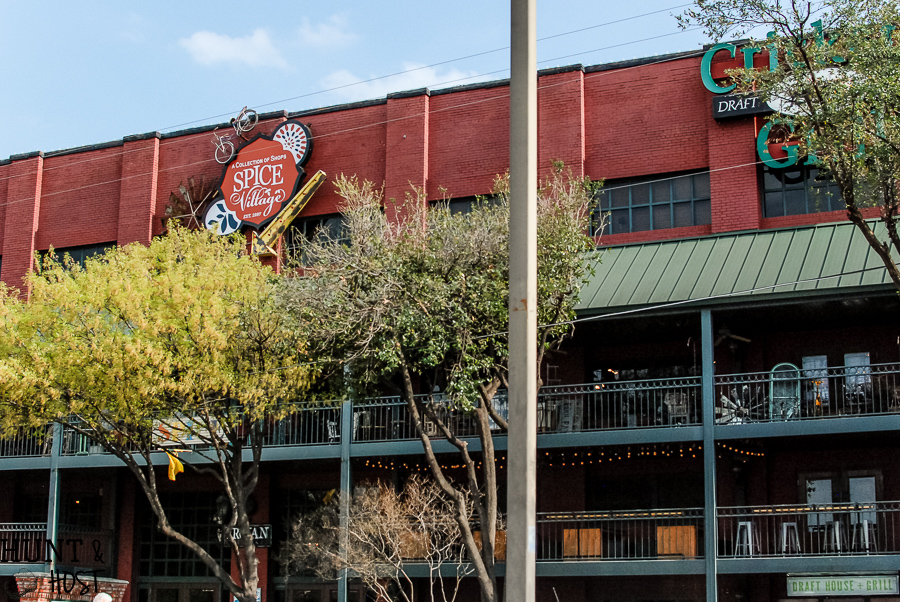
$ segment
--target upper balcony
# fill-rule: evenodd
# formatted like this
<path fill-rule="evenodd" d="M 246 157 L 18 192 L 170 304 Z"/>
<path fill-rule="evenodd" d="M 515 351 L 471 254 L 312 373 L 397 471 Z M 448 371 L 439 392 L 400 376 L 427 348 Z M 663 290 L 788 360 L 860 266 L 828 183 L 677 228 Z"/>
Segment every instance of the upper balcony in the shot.
<path fill-rule="evenodd" d="M 900 415 L 900 363 L 837 367 L 802 368 L 784 362 L 768 372 L 715 375 L 714 394 L 716 437 L 725 438 L 797 434 L 797 425 L 819 421 L 845 419 L 844 430 L 884 429 L 883 416 Z M 699 440 L 703 414 L 701 376 L 686 376 L 657 379 L 629 380 L 543 387 L 537 401 L 537 426 L 542 445 L 561 446 L 592 444 L 584 435 L 603 430 L 605 444 L 652 441 Z M 266 425 L 264 447 L 282 449 L 315 446 L 334 446 L 327 456 L 337 456 L 342 434 L 342 406 L 330 402 L 296 411 L 285 418 Z M 353 405 L 350 437 L 353 444 L 382 444 L 417 441 L 418 436 L 405 403 L 397 397 L 375 399 Z M 0 458 L 49 458 L 52 448 L 52 428 L 39 431 L 24 431 L 0 440 Z M 436 401 L 440 417 L 460 437 L 476 437 L 475 419 L 462 411 Z M 60 455 L 73 457 L 103 454 L 104 450 L 89 439 L 68 429 L 64 430 Z M 508 400 L 501 392 L 495 400 L 495 407 L 502 416 L 508 411 Z M 425 430 L 430 437 L 441 438 L 436 426 L 426 419 Z M 837 424 L 819 422 L 822 427 L 832 432 Z M 764 424 L 766 431 L 753 432 Z"/>

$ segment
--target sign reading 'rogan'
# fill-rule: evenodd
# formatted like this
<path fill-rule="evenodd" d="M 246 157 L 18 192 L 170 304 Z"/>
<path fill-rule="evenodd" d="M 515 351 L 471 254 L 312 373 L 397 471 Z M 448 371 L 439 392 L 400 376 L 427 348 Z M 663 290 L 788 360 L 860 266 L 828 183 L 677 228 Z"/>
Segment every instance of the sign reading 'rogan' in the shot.
<path fill-rule="evenodd" d="M 246 225 L 258 229 L 273 219 L 296 192 L 305 173 L 302 167 L 308 158 L 312 144 L 310 132 L 305 125 L 297 121 L 287 121 L 279 126 L 271 136 L 258 135 L 239 150 L 236 157 L 226 166 L 219 189 L 221 194 L 207 209 L 204 221 L 207 228 L 215 230 L 222 235 L 231 234 Z"/>

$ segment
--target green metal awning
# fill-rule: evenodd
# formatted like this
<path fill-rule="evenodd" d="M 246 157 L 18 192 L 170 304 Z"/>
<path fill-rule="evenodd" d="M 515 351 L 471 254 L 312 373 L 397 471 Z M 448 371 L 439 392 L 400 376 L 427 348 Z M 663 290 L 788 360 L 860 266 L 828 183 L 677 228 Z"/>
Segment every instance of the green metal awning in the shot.
<path fill-rule="evenodd" d="M 583 290 L 577 311 L 581 314 L 592 314 L 624 309 L 692 301 L 692 306 L 708 305 L 751 298 L 849 292 L 854 288 L 892 284 L 882 262 L 853 224 L 847 222 L 789 229 L 758 231 L 707 237 L 618 246 L 597 250 L 601 263 L 595 266 L 595 275 Z M 883 234 L 883 226 L 879 223 L 875 234 Z"/>

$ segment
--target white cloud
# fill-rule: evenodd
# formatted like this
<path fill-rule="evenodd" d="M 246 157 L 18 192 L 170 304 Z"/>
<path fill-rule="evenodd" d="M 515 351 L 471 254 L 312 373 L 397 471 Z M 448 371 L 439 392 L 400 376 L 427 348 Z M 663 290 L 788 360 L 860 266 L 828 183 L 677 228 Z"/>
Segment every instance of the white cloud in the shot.
<path fill-rule="evenodd" d="M 333 47 L 345 45 L 356 40 L 356 35 L 347 31 L 347 23 L 344 15 L 333 15 L 326 22 L 313 25 L 306 16 L 302 18 L 302 23 L 298 31 L 300 42 L 306 46 L 317 47 Z"/>
<path fill-rule="evenodd" d="M 335 95 L 350 101 L 385 97 L 389 93 L 428 87 L 434 89 L 485 81 L 488 77 L 480 75 L 473 71 L 466 72 L 455 69 L 443 71 L 413 63 L 403 63 L 403 72 L 397 75 L 369 81 L 346 70 L 341 70 L 331 73 L 319 82 L 324 89 L 340 88 L 333 91 Z"/>
<path fill-rule="evenodd" d="M 280 68 L 287 68 L 287 62 L 272 42 L 267 32 L 263 29 L 255 29 L 250 36 L 234 37 L 207 31 L 198 31 L 188 38 L 180 39 L 179 44 L 186 49 L 194 60 L 203 65 L 213 65 L 221 63 L 240 64 L 256 67 L 263 66 L 272 66 Z"/>

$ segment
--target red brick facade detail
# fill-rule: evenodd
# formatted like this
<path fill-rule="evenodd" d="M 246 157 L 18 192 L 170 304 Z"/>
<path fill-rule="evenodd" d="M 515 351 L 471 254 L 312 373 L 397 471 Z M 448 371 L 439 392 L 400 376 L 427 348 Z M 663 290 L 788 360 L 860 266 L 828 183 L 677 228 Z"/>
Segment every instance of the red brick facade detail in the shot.
<path fill-rule="evenodd" d="M 18 288 L 23 286 L 23 278 L 31 268 L 35 249 L 35 239 L 38 229 L 42 192 L 44 161 L 42 154 L 28 158 L 13 161 L 6 171 L 8 178 L 7 182 L 6 209 L 4 217 L 2 267 L 0 271 L 0 278 L 9 285 Z"/>
<path fill-rule="evenodd" d="M 160 140 L 157 134 L 145 140 L 125 141 L 122 162 L 122 174 L 121 191 L 119 199 L 119 217 L 117 241 L 120 246 L 135 242 L 148 245 L 152 236 L 157 190 Z"/>
<path fill-rule="evenodd" d="M 421 95 L 401 98 L 389 98 L 387 106 L 386 141 L 385 155 L 386 159 L 386 169 L 384 182 L 385 210 L 388 217 L 392 219 L 401 211 L 408 193 L 412 193 L 412 188 L 423 189 L 427 187 L 429 177 L 428 164 L 429 128 L 429 96 L 423 92 Z"/>
<path fill-rule="evenodd" d="M 538 157 L 539 178 L 544 178 L 550 173 L 552 161 L 561 161 L 573 170 L 573 175 L 580 177 L 584 175 L 585 147 L 584 72 L 580 69 L 541 77 L 538 92 L 538 137 L 540 141 Z"/>
<path fill-rule="evenodd" d="M 743 119 L 720 123 L 710 120 L 709 131 L 709 162 L 711 191 L 712 233 L 757 229 L 760 227 L 761 207 L 758 188 L 756 142 L 756 133 L 753 119 Z"/>

